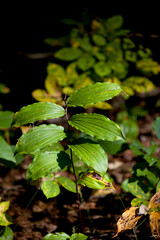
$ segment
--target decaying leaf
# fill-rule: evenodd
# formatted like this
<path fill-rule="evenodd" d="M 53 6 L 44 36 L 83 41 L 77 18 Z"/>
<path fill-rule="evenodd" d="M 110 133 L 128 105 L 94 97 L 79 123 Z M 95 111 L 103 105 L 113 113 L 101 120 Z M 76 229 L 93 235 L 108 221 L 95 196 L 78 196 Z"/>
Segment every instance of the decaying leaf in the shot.
<path fill-rule="evenodd" d="M 151 211 L 150 218 L 150 225 L 152 236 L 156 239 L 160 239 L 160 212 L 154 211 L 152 213 Z"/>
<path fill-rule="evenodd" d="M 157 193 L 152 196 L 149 202 L 148 207 L 149 209 L 153 209 L 159 207 L 160 205 L 160 191 L 157 192 Z"/>
<path fill-rule="evenodd" d="M 139 208 L 137 207 L 132 207 L 130 208 L 124 212 L 120 218 L 117 223 L 117 227 L 118 229 L 117 234 L 113 237 L 117 237 L 119 233 L 125 230 L 131 229 L 135 227 L 138 221 L 142 216 L 143 215 L 138 215 L 138 212 Z"/>

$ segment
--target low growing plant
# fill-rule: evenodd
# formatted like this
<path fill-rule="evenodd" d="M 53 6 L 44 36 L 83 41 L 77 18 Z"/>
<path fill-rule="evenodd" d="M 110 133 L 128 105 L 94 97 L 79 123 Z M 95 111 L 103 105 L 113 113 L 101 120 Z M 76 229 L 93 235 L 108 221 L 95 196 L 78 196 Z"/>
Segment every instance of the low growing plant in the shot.
<path fill-rule="evenodd" d="M 119 94 L 122 90 L 120 86 L 115 83 L 101 83 L 91 84 L 81 88 L 73 93 L 65 101 L 65 108 L 54 103 L 44 102 L 35 103 L 22 108 L 13 116 L 12 126 L 19 127 L 28 124 L 36 124 L 40 120 L 56 119 L 65 116 L 66 120 L 66 129 L 62 126 L 54 124 L 42 124 L 34 127 L 20 137 L 16 145 L 16 153 L 25 154 L 29 154 L 34 158 L 27 170 L 27 181 L 42 179 L 41 188 L 47 198 L 51 198 L 56 197 L 60 192 L 59 184 L 68 190 L 77 194 L 78 203 L 80 200 L 79 194 L 81 194 L 81 190 L 80 186 L 85 186 L 94 189 L 100 189 L 113 188 L 106 174 L 108 166 L 108 158 L 103 148 L 95 141 L 98 140 L 116 141 L 123 140 L 124 142 L 124 137 L 119 126 L 104 115 L 93 113 L 85 113 L 71 114 L 74 110 L 73 108 L 79 109 L 89 104 L 95 104 L 98 102 L 109 100 Z M 61 175 L 61 171 L 67 170 L 71 166 L 75 179 L 75 181 Z M 77 156 L 80 164 L 81 160 L 86 165 L 81 168 L 81 164 L 75 168 L 75 159 L 77 162 Z M 79 205 L 79 211 L 81 222 L 82 231 L 84 231 L 83 226 L 83 221 Z M 79 135 L 79 131 L 84 134 Z M 75 239 L 71 235 L 71 239 Z"/>

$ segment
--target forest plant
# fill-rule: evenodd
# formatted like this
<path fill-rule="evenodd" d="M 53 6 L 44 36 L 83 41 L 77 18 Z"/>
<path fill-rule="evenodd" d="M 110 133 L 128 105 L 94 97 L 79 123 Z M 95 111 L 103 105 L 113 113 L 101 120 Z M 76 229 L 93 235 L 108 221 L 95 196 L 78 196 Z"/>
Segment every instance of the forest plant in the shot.
<path fill-rule="evenodd" d="M 59 184 L 68 190 L 77 194 L 78 201 L 80 201 L 79 195 L 80 191 L 79 184 L 94 189 L 99 189 L 114 188 L 108 180 L 106 173 L 108 166 L 108 159 L 104 150 L 94 139 L 114 141 L 124 140 L 124 137 L 119 126 L 104 115 L 93 113 L 84 113 L 74 114 L 69 118 L 69 109 L 74 110 L 70 107 L 83 107 L 88 104 L 94 104 L 98 102 L 109 100 L 119 94 L 122 90 L 120 86 L 116 84 L 106 82 L 87 85 L 76 91 L 65 101 L 65 108 L 54 103 L 44 102 L 35 103 L 22 108 L 14 116 L 12 123 L 13 126 L 19 127 L 23 125 L 35 123 L 40 120 L 56 119 L 65 116 L 67 121 L 67 126 L 65 130 L 64 127 L 54 124 L 43 124 L 39 126 L 35 126 L 26 133 L 21 136 L 18 141 L 16 147 L 16 152 L 23 154 L 29 154 L 33 157 L 33 161 L 29 166 L 27 172 L 27 181 L 42 179 L 41 189 L 47 198 L 56 197 L 60 192 Z M 75 181 L 61 175 L 59 170 L 63 170 L 71 166 L 75 177 Z M 78 172 L 75 168 L 74 161 L 74 156 L 78 157 L 80 162 L 82 160 L 85 164 L 84 170 L 77 166 Z M 85 134 L 80 137 L 76 133 L 75 129 Z M 83 229 L 83 223 L 81 217 L 81 224 Z"/>
<path fill-rule="evenodd" d="M 160 71 L 160 67 L 159 63 L 153 60 L 151 49 L 146 48 L 132 40 L 130 33 L 130 30 L 122 28 L 123 24 L 123 18 L 120 14 L 106 19 L 101 19 L 97 17 L 89 19 L 88 21 L 83 23 L 68 19 L 64 19 L 63 23 L 71 27 L 70 33 L 66 36 L 55 39 L 56 38 L 49 38 L 44 41 L 55 49 L 53 56 L 53 63 L 49 62 L 47 69 L 47 76 L 45 80 L 45 86 L 46 90 L 37 89 L 32 92 L 32 96 L 39 101 L 49 101 L 64 105 L 63 98 L 65 94 L 69 95 L 79 88 L 88 84 L 92 84 L 96 82 L 111 82 L 119 84 L 129 96 L 124 96 L 125 98 L 133 95 L 136 93 L 143 93 L 154 89 L 156 87 L 149 78 L 154 75 L 157 75 Z M 93 106 L 101 109 L 110 109 L 112 106 L 108 103 L 104 102 L 102 103 L 97 103 Z"/>

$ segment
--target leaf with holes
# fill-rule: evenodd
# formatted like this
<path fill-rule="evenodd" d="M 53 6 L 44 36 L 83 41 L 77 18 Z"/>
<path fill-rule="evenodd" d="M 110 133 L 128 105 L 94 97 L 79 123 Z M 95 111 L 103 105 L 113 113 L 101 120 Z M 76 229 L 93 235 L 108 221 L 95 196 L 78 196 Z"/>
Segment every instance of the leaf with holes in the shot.
<path fill-rule="evenodd" d="M 120 128 L 119 127 L 116 123 L 112 121 L 108 118 L 102 115 L 98 114 L 82 114 L 84 113 L 80 114 L 74 115 L 70 118 L 69 123 L 72 127 L 74 127 L 79 130 L 93 137 L 104 140 L 113 141 L 124 140 L 124 138 Z"/>
<path fill-rule="evenodd" d="M 69 155 L 64 152 L 60 151 L 51 151 L 49 152 L 45 152 L 41 153 L 34 158 L 32 162 L 29 166 L 27 172 L 27 180 L 36 180 L 40 178 L 44 177 L 51 173 L 55 172 L 62 169 L 66 166 L 69 166 L 71 163 L 69 156 Z"/>
<path fill-rule="evenodd" d="M 71 107 L 82 106 L 84 106 L 88 104 L 93 104 L 111 99 L 119 94 L 122 90 L 120 86 L 118 84 L 106 82 L 104 82 L 102 83 L 90 84 L 79 89 L 72 94 L 67 100 L 67 105 Z"/>
<path fill-rule="evenodd" d="M 73 145 L 69 145 L 69 148 L 84 162 L 89 166 L 93 168 L 98 172 L 104 176 L 107 170 L 108 164 L 108 160 L 107 156 L 102 147 L 98 144 L 88 139 L 78 139 L 80 140 Z"/>
<path fill-rule="evenodd" d="M 60 192 L 60 189 L 57 183 L 53 180 L 47 179 L 49 180 L 45 180 L 41 185 L 41 188 L 43 192 L 47 199 L 50 198 L 52 198 L 58 196 Z"/>
<path fill-rule="evenodd" d="M 20 126 L 29 123 L 33 123 L 39 120 L 44 120 L 58 118 L 65 115 L 65 112 L 64 108 L 56 104 L 47 102 L 38 102 L 40 103 L 35 103 L 31 105 L 26 106 L 21 108 L 20 111 L 15 114 L 12 122 L 12 126 Z"/>
<path fill-rule="evenodd" d="M 66 134 L 64 133 L 64 129 L 62 126 L 58 126 L 54 124 L 47 125 L 43 124 L 43 125 L 38 126 L 31 129 L 26 133 L 20 137 L 17 143 L 16 148 L 16 152 L 18 152 L 26 154 L 33 153 L 42 149 L 45 147 L 52 145 L 52 144 L 62 140 L 66 137 Z"/>
<path fill-rule="evenodd" d="M 131 229 L 135 227 L 138 221 L 142 216 L 143 215 L 138 215 L 138 212 L 139 208 L 137 207 L 132 207 L 130 208 L 124 212 L 120 218 L 117 223 L 117 229 L 118 227 L 117 234 L 113 237 L 117 237 L 119 233 L 126 230 Z"/>
<path fill-rule="evenodd" d="M 113 185 L 105 180 L 105 178 L 104 178 L 99 174 L 93 171 L 88 171 L 90 172 L 80 174 L 78 181 L 80 185 L 81 184 L 88 187 L 88 188 L 97 189 L 105 189 L 110 188 L 114 189 Z"/>

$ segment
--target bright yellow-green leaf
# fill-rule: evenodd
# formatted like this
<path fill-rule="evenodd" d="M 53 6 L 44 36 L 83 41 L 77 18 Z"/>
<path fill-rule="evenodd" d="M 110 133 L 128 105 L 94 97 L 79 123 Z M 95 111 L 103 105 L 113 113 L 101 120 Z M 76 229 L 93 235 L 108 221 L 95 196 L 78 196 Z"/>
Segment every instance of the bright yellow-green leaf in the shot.
<path fill-rule="evenodd" d="M 40 89 L 37 89 L 32 92 L 32 97 L 38 101 L 45 102 L 50 102 L 55 103 L 56 101 L 56 99 L 49 94 L 44 90 Z"/>

